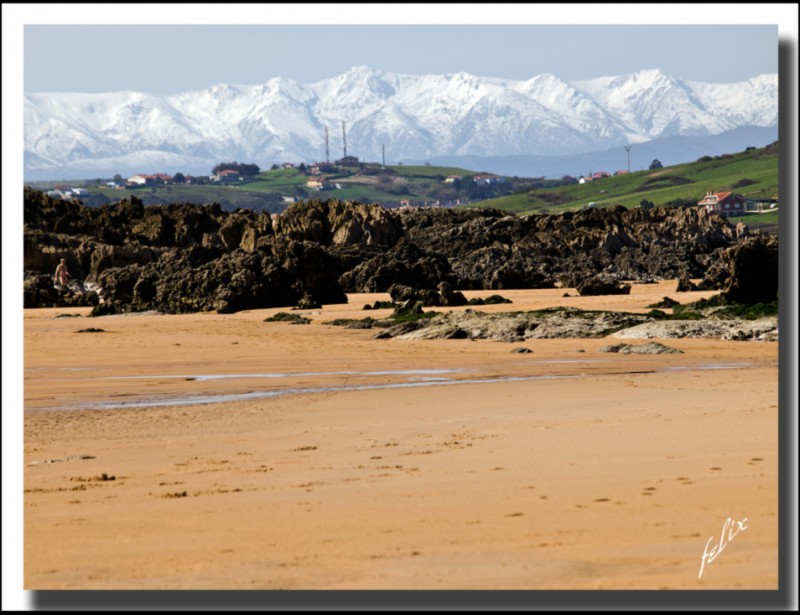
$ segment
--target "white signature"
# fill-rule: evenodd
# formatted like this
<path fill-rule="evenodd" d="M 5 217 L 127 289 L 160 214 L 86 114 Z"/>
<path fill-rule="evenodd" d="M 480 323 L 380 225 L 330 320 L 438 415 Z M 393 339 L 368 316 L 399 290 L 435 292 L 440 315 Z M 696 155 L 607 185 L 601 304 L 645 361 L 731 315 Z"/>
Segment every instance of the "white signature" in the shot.
<path fill-rule="evenodd" d="M 724 523 L 719 543 L 714 545 L 709 552 L 709 545 L 714 539 L 713 535 L 707 541 L 701 561 L 700 571 L 698 578 L 702 577 L 703 572 L 706 562 L 711 563 L 724 549 L 729 542 L 741 531 L 748 529 L 747 523 L 748 519 L 744 518 L 741 522 L 728 518 Z"/>

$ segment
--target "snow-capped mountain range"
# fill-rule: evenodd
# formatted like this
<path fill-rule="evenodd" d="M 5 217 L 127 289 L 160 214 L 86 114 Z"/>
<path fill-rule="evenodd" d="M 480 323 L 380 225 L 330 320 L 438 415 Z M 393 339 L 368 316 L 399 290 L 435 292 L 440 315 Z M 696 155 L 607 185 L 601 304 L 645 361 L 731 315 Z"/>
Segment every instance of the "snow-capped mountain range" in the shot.
<path fill-rule="evenodd" d="M 523 81 L 481 77 L 465 73 L 413 76 L 380 71 L 361 66 L 329 79 L 305 85 L 279 76 L 259 85 L 216 85 L 208 89 L 162 97 L 127 91 L 93 94 L 69 93 L 26 93 L 24 107 L 25 179 L 102 177 L 147 172 L 207 174 L 216 163 L 235 160 L 268 168 L 274 163 L 326 160 L 325 133 L 328 129 L 330 160 L 342 157 L 344 122 L 347 153 L 366 161 L 381 161 L 384 151 L 387 164 L 447 157 L 567 156 L 670 137 L 717 135 L 744 127 L 776 127 L 778 122 L 778 74 L 763 74 L 738 83 L 707 83 L 683 81 L 656 69 L 571 83 L 549 73 Z"/>

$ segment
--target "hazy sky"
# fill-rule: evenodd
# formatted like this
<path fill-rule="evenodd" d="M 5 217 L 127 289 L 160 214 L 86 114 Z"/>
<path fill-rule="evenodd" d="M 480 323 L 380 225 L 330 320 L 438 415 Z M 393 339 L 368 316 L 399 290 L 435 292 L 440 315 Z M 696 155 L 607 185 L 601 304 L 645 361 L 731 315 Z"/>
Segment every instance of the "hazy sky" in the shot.
<path fill-rule="evenodd" d="M 778 25 L 617 25 L 544 25 L 524 24 L 538 14 L 528 5 L 499 5 L 482 9 L 502 18 L 503 24 L 343 25 L 41 25 L 29 24 L 24 27 L 24 91 L 29 93 L 50 91 L 89 92 L 132 90 L 161 95 L 206 88 L 217 83 L 258 84 L 280 75 L 306 84 L 339 75 L 354 66 L 365 65 L 375 69 L 408 74 L 449 73 L 463 71 L 481 76 L 524 80 L 546 71 L 570 81 L 630 73 L 640 69 L 659 68 L 676 77 L 687 80 L 729 82 L 778 71 Z M 415 9 L 405 5 L 386 5 L 384 20 Z M 255 22 L 269 16 L 263 5 L 252 17 Z M 473 5 L 460 5 L 458 13 L 474 14 Z M 119 12 L 119 21 L 130 21 L 130 9 Z M 228 12 L 240 16 L 244 11 L 229 4 Z M 296 17 L 312 17 L 316 10 L 308 9 Z M 151 5 L 150 11 L 158 13 L 161 5 Z"/>
<path fill-rule="evenodd" d="M 660 26 L 634 25 L 566 26 L 544 25 L 256 25 L 250 26 L 176 25 L 30 25 L 25 28 L 24 87 L 26 92 L 59 91 L 99 92 L 117 90 L 133 90 L 162 95 L 208 87 L 216 83 L 257 84 L 281 75 L 307 84 L 338 75 L 353 66 L 364 65 L 391 72 L 413 74 L 465 72 L 483 76 L 524 80 L 546 71 L 568 80 L 623 74 L 646 68 L 660 68 L 681 79 L 726 82 L 778 71 L 778 26 Z M 707 45 L 702 41 L 747 41 L 739 44 Z"/>

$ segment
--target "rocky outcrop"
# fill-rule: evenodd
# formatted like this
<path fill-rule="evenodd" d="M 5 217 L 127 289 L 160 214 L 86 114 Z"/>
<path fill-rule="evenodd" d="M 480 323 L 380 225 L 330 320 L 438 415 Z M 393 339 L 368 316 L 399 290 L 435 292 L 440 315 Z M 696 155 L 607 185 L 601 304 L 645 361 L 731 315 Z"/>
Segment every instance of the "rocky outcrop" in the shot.
<path fill-rule="evenodd" d="M 405 239 L 385 251 L 361 263 L 341 276 L 339 281 L 345 292 L 388 292 L 391 285 L 398 284 L 417 289 L 433 289 L 442 281 L 451 283 L 455 281 L 448 259 L 443 255 L 427 252 Z"/>
<path fill-rule="evenodd" d="M 778 317 L 767 317 L 762 319 L 750 320 L 733 319 L 727 320 L 708 319 L 698 320 L 675 320 L 657 321 L 640 324 L 614 333 L 614 337 L 622 339 L 681 338 L 691 338 L 714 339 L 741 341 L 778 341 Z"/>
<path fill-rule="evenodd" d="M 643 344 L 635 345 L 624 343 L 610 345 L 599 348 L 597 352 L 606 353 L 631 354 L 681 354 L 684 352 L 679 349 L 666 346 L 658 342 L 649 342 Z"/>
<path fill-rule="evenodd" d="M 95 306 L 99 304 L 100 299 L 96 291 L 86 288 L 83 284 L 71 279 L 65 286 L 55 285 L 52 274 L 44 274 L 33 272 L 25 272 L 23 287 L 23 308 L 44 307 L 76 307 Z"/>
<path fill-rule="evenodd" d="M 463 306 L 468 304 L 466 297 L 460 291 L 454 291 L 448 282 L 440 282 L 436 290 L 430 289 L 418 289 L 402 284 L 394 284 L 389 287 L 388 291 L 392 300 L 396 304 L 402 304 L 411 305 L 418 304 L 422 307 L 454 307 Z"/>
<path fill-rule="evenodd" d="M 537 312 L 485 313 L 470 309 L 439 314 L 430 319 L 417 321 L 413 331 L 389 330 L 383 337 L 395 336 L 401 339 L 485 339 L 508 342 L 522 342 L 530 339 L 585 338 L 603 337 L 620 329 L 651 321 L 650 316 L 609 312 L 586 312 L 564 308 Z"/>
<path fill-rule="evenodd" d="M 589 279 L 581 281 L 576 285 L 576 289 L 581 296 L 611 295 L 630 294 L 631 284 L 623 284 L 616 282 L 604 280 L 598 277 L 594 277 Z"/>
<path fill-rule="evenodd" d="M 734 303 L 752 304 L 759 303 L 770 303 L 778 300 L 778 284 L 779 260 L 778 243 L 776 239 L 757 236 L 749 239 L 723 252 L 723 259 L 730 273 L 722 294 L 727 301 Z"/>
<path fill-rule="evenodd" d="M 281 215 L 276 226 L 276 233 L 291 239 L 312 241 L 327 246 L 338 245 L 393 246 L 403 235 L 403 230 L 400 220 L 378 204 L 349 203 L 336 200 L 320 201 L 315 199 L 301 204 L 293 204 Z"/>
<path fill-rule="evenodd" d="M 49 275 L 63 257 L 73 277 L 98 284 L 107 310 L 149 309 L 173 312 L 213 309 L 224 311 L 293 305 L 302 300 L 315 304 L 345 301 L 347 292 L 386 292 L 397 283 L 429 297 L 426 304 L 459 305 L 464 297 L 457 291 L 475 289 L 552 288 L 558 282 L 587 294 L 629 292 L 629 282 L 648 283 L 660 278 L 703 278 L 699 287 L 723 290 L 734 300 L 756 301 L 777 293 L 777 278 L 762 275 L 777 262 L 777 248 L 730 226 L 724 218 L 694 208 L 596 209 L 546 216 L 517 217 L 495 209 L 464 209 L 406 208 L 391 211 L 378 206 L 332 200 L 295 203 L 278 217 L 246 210 L 226 212 L 217 204 L 144 205 L 136 198 L 94 208 L 50 198 L 26 187 L 24 270 Z M 30 306 L 51 301 L 40 291 L 27 293 Z"/>
<path fill-rule="evenodd" d="M 187 251 L 173 250 L 165 253 L 156 261 L 146 265 L 107 269 L 101 274 L 98 281 L 114 311 L 157 309 L 169 313 L 176 313 L 214 310 L 223 313 L 267 307 L 294 305 L 301 301 L 317 303 L 346 303 L 347 299 L 338 283 L 335 267 L 329 254 L 316 244 L 271 238 L 252 252 L 239 250 L 223 254 L 216 259 L 193 258 L 203 248 Z"/>

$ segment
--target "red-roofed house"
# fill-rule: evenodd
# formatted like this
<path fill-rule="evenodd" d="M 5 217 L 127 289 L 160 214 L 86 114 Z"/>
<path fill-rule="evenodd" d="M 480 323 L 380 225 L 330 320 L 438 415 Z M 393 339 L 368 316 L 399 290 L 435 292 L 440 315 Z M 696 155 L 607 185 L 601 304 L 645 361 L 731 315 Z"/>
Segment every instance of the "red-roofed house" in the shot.
<path fill-rule="evenodd" d="M 231 169 L 221 170 L 217 175 L 210 176 L 212 181 L 226 184 L 235 182 L 239 180 L 240 176 L 239 172 Z"/>
<path fill-rule="evenodd" d="M 730 192 L 719 192 L 713 193 L 709 191 L 704 198 L 697 205 L 705 207 L 706 211 L 719 213 L 725 216 L 742 216 L 745 212 L 745 205 L 746 199 L 740 195 Z"/>

